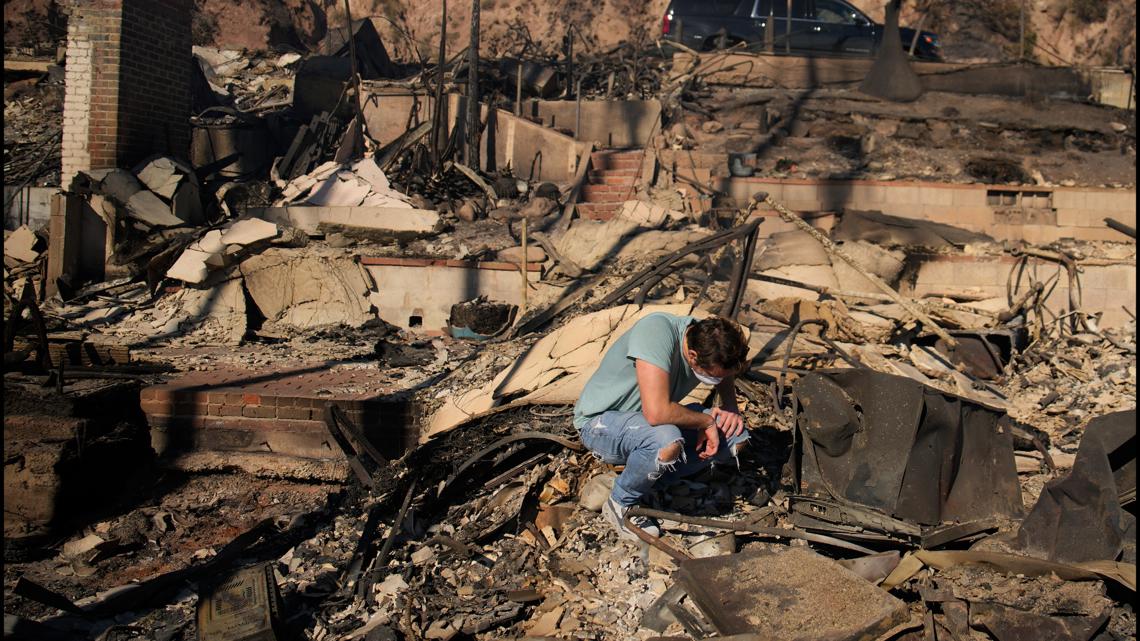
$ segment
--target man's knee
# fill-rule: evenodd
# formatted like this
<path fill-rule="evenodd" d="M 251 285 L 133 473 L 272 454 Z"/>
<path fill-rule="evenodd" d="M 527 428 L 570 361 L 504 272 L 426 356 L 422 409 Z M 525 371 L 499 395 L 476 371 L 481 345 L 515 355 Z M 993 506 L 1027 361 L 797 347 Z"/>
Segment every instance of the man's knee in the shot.
<path fill-rule="evenodd" d="M 658 451 L 658 460 L 663 463 L 671 463 L 677 461 L 681 456 L 683 452 L 683 441 L 675 441 L 665 446 Z"/>

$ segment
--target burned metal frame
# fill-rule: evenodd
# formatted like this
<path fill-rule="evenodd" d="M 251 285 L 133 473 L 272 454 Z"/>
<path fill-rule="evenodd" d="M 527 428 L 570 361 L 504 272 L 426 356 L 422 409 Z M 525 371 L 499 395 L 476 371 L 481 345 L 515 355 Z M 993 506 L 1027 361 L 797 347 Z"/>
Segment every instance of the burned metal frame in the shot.
<path fill-rule="evenodd" d="M 734 228 L 714 234 L 708 237 L 692 243 L 662 259 L 655 264 L 633 275 L 593 307 L 599 309 L 612 306 L 634 289 L 640 289 L 634 300 L 638 304 L 643 304 L 648 293 L 666 277 L 680 268 L 678 261 L 691 254 L 708 252 L 722 247 L 728 243 L 740 239 L 745 239 L 744 249 L 745 254 L 738 260 L 730 282 L 728 294 L 719 313 L 726 318 L 735 318 L 739 311 L 758 236 L 758 229 L 763 220 L 759 218 Z M 752 209 L 751 205 L 746 211 L 746 216 Z"/>

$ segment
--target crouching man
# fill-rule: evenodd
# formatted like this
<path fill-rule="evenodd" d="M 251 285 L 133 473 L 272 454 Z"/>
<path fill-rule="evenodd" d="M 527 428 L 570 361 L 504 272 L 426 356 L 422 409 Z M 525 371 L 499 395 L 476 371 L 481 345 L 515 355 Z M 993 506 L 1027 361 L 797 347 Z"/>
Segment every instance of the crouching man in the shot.
<path fill-rule="evenodd" d="M 623 523 L 625 513 L 660 480 L 666 483 L 697 472 L 714 463 L 732 462 L 749 436 L 735 403 L 734 376 L 747 366 L 747 343 L 742 329 L 731 321 L 717 316 L 699 320 L 691 316 L 652 313 L 637 322 L 608 349 L 597 371 L 591 376 L 574 408 L 574 423 L 584 445 L 607 463 L 625 466 L 601 512 L 624 538 L 637 538 Z M 716 386 L 722 407 L 704 410 L 698 403 L 685 406 L 678 404 L 701 382 Z M 652 518 L 637 516 L 630 521 L 653 536 L 660 536 L 660 527 Z"/>

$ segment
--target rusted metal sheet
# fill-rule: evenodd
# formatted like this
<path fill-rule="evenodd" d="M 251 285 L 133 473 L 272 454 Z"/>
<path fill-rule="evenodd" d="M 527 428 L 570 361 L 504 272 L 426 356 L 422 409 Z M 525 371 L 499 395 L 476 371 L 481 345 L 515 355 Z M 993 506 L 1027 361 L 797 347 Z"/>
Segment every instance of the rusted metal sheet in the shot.
<path fill-rule="evenodd" d="M 808 517 L 904 536 L 915 536 L 923 526 L 1021 516 L 1023 510 L 1013 454 L 1012 422 L 1003 412 L 922 385 L 908 378 L 864 370 L 829 370 L 808 374 L 796 383 L 797 439 L 794 455 L 799 492 L 835 507 L 811 512 L 809 504 L 799 511 Z M 869 508 L 875 519 L 860 513 Z"/>

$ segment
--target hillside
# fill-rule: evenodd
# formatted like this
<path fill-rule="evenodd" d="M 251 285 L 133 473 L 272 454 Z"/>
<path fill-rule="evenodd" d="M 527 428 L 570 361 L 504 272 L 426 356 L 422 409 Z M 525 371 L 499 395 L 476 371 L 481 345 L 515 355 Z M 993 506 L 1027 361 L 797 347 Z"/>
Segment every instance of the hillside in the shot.
<path fill-rule="evenodd" d="M 538 3 L 525 0 L 481 0 L 482 46 L 488 55 L 551 54 L 559 51 L 572 24 L 577 30 L 576 50 L 607 50 L 623 41 L 650 42 L 659 35 L 660 19 L 669 0 L 584 0 Z M 1136 0 L 1030 0 L 1029 5 L 1029 58 L 1043 64 L 1130 66 L 1135 59 Z M 196 43 L 234 49 L 305 48 L 318 42 L 329 26 L 344 23 L 343 0 L 196 0 L 195 33 Z M 904 5 L 903 23 L 937 31 L 942 36 L 947 57 L 956 60 L 997 61 L 1017 57 L 1020 0 L 966 0 L 955 2 L 911 2 Z M 436 57 L 442 0 L 349 0 L 353 17 L 373 16 L 394 56 L 408 60 Z M 65 15 L 59 0 L 11 0 L 4 3 L 5 39 L 8 48 L 41 45 L 43 51 L 54 50 L 51 40 L 61 38 Z M 471 2 L 451 0 L 448 7 L 448 51 L 455 52 L 467 45 Z M 882 20 L 882 0 L 853 0 L 855 4 L 876 19 Z"/>

